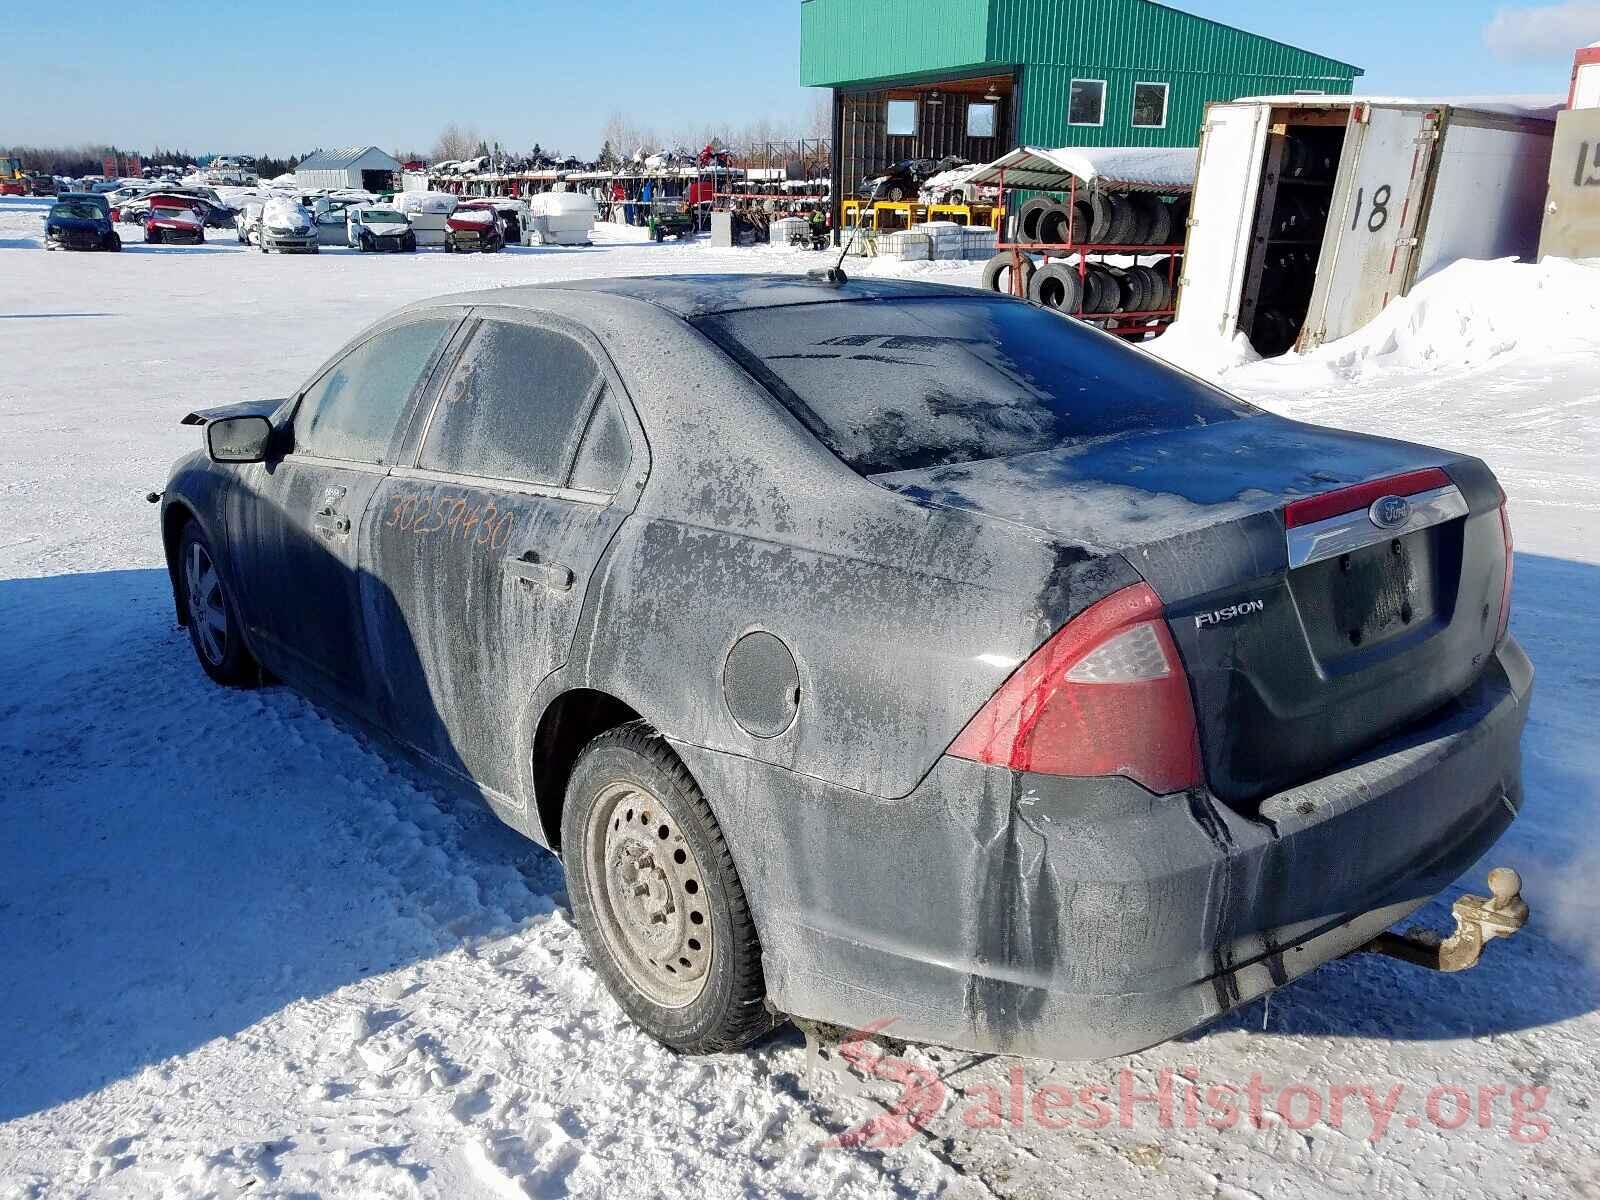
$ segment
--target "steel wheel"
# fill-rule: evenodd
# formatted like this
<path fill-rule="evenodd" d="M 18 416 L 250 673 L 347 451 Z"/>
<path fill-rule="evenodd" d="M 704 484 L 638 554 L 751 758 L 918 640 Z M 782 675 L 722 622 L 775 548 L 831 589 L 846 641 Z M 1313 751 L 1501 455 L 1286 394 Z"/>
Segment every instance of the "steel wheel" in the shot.
<path fill-rule="evenodd" d="M 205 546 L 197 540 L 190 543 L 185 565 L 185 579 L 188 597 L 188 610 L 198 636 L 198 643 L 207 661 L 214 667 L 221 667 L 226 658 L 228 649 L 228 621 L 219 577 Z"/>
<path fill-rule="evenodd" d="M 604 940 L 631 980 L 653 1003 L 678 1010 L 694 1002 L 703 992 L 715 952 L 711 919 L 705 899 L 702 867 L 666 805 L 632 783 L 617 783 L 604 791 L 592 809 L 585 831 L 584 848 L 589 899 Z"/>

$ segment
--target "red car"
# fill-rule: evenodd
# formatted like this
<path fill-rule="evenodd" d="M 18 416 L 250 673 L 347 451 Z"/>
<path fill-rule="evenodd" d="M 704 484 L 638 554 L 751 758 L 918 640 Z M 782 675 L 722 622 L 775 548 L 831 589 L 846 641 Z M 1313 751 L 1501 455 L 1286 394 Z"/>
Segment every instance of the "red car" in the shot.
<path fill-rule="evenodd" d="M 149 206 L 144 223 L 146 243 L 182 242 L 204 243 L 205 219 L 203 209 L 191 196 L 155 194 L 149 198 Z"/>
<path fill-rule="evenodd" d="M 447 218 L 445 251 L 450 252 L 496 252 L 504 247 L 506 239 L 503 220 L 496 210 L 492 199 L 483 198 L 463 201 Z"/>

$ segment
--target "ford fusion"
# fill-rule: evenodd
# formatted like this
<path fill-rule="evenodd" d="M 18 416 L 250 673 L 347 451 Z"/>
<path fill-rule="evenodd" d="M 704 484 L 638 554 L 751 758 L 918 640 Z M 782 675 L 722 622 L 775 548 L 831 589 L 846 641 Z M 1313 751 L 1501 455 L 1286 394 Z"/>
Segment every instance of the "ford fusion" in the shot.
<path fill-rule="evenodd" d="M 573 912 L 598 972 L 632 1018 L 665 1043 L 690 1052 L 739 1047 L 789 1014 L 856 1028 L 892 1019 L 897 1036 L 980 1050 L 1080 1059 L 1129 1051 L 1172 1037 L 1372 941 L 1459 877 L 1496 841 L 1523 805 L 1519 750 L 1533 673 L 1508 628 L 1512 544 L 1502 491 L 1482 461 L 1448 451 L 1321 428 L 1269 415 L 1090 328 L 1008 297 L 918 284 L 758 277 L 671 277 L 494 290 L 413 305 L 357 336 L 289 397 L 192 413 L 207 446 L 177 463 L 162 497 L 161 526 L 177 607 L 205 673 L 227 685 L 276 677 L 369 726 L 564 860 Z"/>

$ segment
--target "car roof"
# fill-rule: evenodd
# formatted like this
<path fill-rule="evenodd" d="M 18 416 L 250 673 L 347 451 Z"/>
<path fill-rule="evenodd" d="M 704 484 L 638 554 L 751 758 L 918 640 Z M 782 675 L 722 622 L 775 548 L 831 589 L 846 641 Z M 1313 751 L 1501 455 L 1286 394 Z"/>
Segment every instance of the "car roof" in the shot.
<path fill-rule="evenodd" d="M 649 303 L 687 320 L 715 314 L 816 303 L 944 298 L 973 300 L 1000 299 L 996 294 L 964 287 L 885 279 L 852 279 L 838 286 L 802 275 L 758 274 L 675 275 L 592 279 L 496 289 L 466 297 L 440 298 L 446 302 L 491 304 L 539 308 L 541 294 L 552 292 L 577 292 Z"/>

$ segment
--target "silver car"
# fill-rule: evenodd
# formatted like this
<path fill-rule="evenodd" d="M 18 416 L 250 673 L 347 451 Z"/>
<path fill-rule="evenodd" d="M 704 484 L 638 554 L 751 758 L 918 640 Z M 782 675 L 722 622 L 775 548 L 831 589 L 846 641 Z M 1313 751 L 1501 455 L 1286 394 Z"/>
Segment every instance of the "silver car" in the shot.
<path fill-rule="evenodd" d="M 273 251 L 315 254 L 319 252 L 318 235 L 316 219 L 308 209 L 292 200 L 274 197 L 265 203 L 260 220 L 259 245 L 263 253 Z"/>

